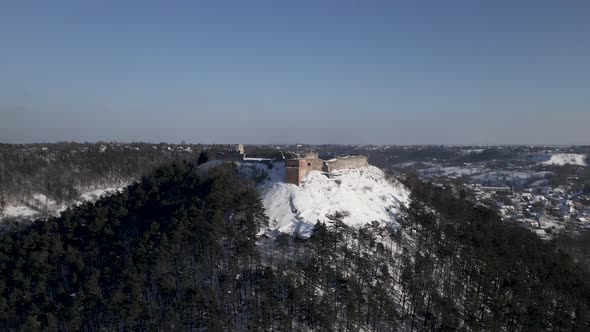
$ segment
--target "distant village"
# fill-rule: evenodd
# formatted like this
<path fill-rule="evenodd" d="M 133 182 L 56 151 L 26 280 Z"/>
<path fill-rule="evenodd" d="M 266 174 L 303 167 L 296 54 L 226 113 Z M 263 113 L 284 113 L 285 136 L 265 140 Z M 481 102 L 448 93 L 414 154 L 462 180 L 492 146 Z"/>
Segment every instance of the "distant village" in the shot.
<path fill-rule="evenodd" d="M 574 231 L 581 228 L 590 228 L 590 189 L 587 183 L 587 166 L 583 165 L 560 164 L 556 165 L 535 157 L 528 157 L 523 152 L 517 159 L 500 161 L 494 160 L 486 160 L 470 163 L 456 163 L 439 160 L 423 163 L 419 166 L 414 166 L 421 177 L 441 187 L 450 187 L 458 195 L 462 195 L 478 204 L 496 209 L 504 221 L 516 223 L 531 230 L 544 239 L 550 239 L 563 230 Z M 559 179 L 558 172 L 564 172 L 563 176 Z"/>
<path fill-rule="evenodd" d="M 517 222 L 524 227 L 530 228 L 542 238 L 549 239 L 557 232 L 569 226 L 590 227 L 590 195 L 579 192 L 567 192 L 561 188 L 554 188 L 547 186 L 533 189 L 529 188 L 516 191 L 512 191 L 509 187 L 487 187 L 476 184 L 470 185 L 475 197 L 475 201 L 488 206 L 490 201 L 496 205 L 498 211 L 504 220 Z"/>

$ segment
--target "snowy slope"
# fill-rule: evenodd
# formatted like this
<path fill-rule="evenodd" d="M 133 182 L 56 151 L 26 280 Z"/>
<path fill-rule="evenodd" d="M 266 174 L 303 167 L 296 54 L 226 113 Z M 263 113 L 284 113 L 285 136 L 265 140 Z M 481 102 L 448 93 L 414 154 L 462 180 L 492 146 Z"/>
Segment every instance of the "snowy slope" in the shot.
<path fill-rule="evenodd" d="M 343 220 L 348 226 L 359 227 L 372 221 L 395 224 L 400 207 L 409 204 L 409 192 L 401 183 L 397 182 L 392 183 L 385 178 L 385 174 L 378 167 L 370 166 L 365 168 L 340 170 L 328 174 L 317 171 L 310 172 L 303 181 L 300 187 L 282 182 L 285 174 L 284 163 L 275 161 L 270 168 L 267 164 L 259 163 L 241 163 L 239 169 L 244 174 L 261 177 L 267 174 L 266 178 L 259 186 L 264 206 L 270 222 L 269 232 L 276 231 L 308 237 L 314 225 L 318 220 L 327 221 L 326 214 L 332 214 L 337 211 L 349 214 Z"/>
<path fill-rule="evenodd" d="M 568 164 L 582 166 L 586 166 L 586 156 L 582 154 L 558 153 L 553 155 L 547 160 L 541 163 L 544 165 L 556 165 L 560 166 Z"/>
<path fill-rule="evenodd" d="M 107 187 L 109 188 L 97 189 L 88 191 L 81 194 L 77 203 L 78 204 L 82 203 L 83 202 L 94 202 L 103 197 L 106 197 L 111 195 L 115 193 L 116 192 L 121 192 L 123 188 L 121 187 Z"/>
<path fill-rule="evenodd" d="M 39 212 L 30 208 L 26 206 L 18 205 L 7 205 L 0 213 L 0 222 L 4 217 L 17 218 L 32 218 L 38 214 Z"/>
<path fill-rule="evenodd" d="M 69 207 L 64 203 L 59 203 L 43 194 L 39 193 L 35 193 L 30 198 L 9 204 L 7 204 L 4 208 L 0 208 L 0 223 L 7 218 L 13 218 L 27 220 L 31 220 L 43 216 L 58 216 Z M 103 197 L 111 195 L 116 192 L 122 190 L 122 187 L 109 187 L 101 189 L 89 189 L 81 193 L 77 200 L 71 202 L 70 206 L 77 205 L 87 202 L 94 202 Z"/>

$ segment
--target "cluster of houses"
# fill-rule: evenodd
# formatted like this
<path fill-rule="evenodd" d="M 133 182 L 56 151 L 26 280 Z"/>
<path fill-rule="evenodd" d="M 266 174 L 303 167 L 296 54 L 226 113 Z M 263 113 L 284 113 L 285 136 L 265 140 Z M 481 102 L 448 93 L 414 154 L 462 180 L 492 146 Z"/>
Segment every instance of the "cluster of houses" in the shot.
<path fill-rule="evenodd" d="M 590 227 L 590 195 L 582 193 L 572 193 L 560 188 L 543 187 L 539 188 L 514 191 L 507 187 L 485 187 L 477 185 L 470 185 L 476 201 L 485 205 L 495 205 L 503 220 L 516 222 L 530 229 L 543 238 L 550 239 L 552 235 L 568 226 Z"/>
<path fill-rule="evenodd" d="M 443 187 L 450 186 L 458 195 L 461 188 L 465 190 L 469 197 L 479 204 L 497 209 L 503 220 L 514 222 L 535 232 L 542 238 L 549 239 L 555 234 L 563 229 L 590 228 L 590 193 L 576 192 L 568 188 L 577 187 L 582 179 L 577 174 L 572 173 L 562 177 L 556 186 L 554 179 L 557 168 L 550 165 L 540 165 L 534 160 L 522 159 L 498 162 L 493 160 L 474 163 L 448 163 L 432 164 L 427 167 L 418 170 L 422 177 Z"/>

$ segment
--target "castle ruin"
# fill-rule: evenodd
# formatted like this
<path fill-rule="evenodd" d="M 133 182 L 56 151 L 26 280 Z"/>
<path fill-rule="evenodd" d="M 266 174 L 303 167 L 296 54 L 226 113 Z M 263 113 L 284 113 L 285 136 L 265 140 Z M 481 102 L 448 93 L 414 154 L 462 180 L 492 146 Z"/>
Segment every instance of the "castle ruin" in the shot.
<path fill-rule="evenodd" d="M 308 151 L 300 153 L 297 158 L 288 159 L 284 159 L 285 167 L 285 177 L 284 182 L 293 184 L 300 186 L 301 182 L 310 171 L 318 171 L 328 173 L 336 170 L 367 167 L 369 166 L 367 156 L 361 155 L 353 155 L 334 158 L 327 160 L 320 159 L 317 152 Z M 259 160 L 255 158 L 246 158 L 243 145 L 239 144 L 223 151 L 210 152 L 209 157 L 210 160 L 222 160 L 240 162 L 254 162 Z"/>
<path fill-rule="evenodd" d="M 299 186 L 306 175 L 311 171 L 331 172 L 335 170 L 368 167 L 368 160 L 366 156 L 362 155 L 357 155 L 341 157 L 325 160 L 319 158 L 317 153 L 307 153 L 306 155 L 300 158 L 292 159 L 286 159 L 285 162 L 286 173 L 284 182 L 294 184 Z"/>

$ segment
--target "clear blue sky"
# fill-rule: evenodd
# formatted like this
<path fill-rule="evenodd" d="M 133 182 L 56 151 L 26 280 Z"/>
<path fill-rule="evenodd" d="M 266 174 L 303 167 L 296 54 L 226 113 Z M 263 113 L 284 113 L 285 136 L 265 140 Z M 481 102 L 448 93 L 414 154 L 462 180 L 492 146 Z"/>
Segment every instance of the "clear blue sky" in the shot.
<path fill-rule="evenodd" d="M 284 0 L 262 1 L 18 1 L 0 1 L 0 142 L 93 141 L 98 140 L 187 142 L 417 144 L 590 144 L 590 1 L 319 1 Z"/>

